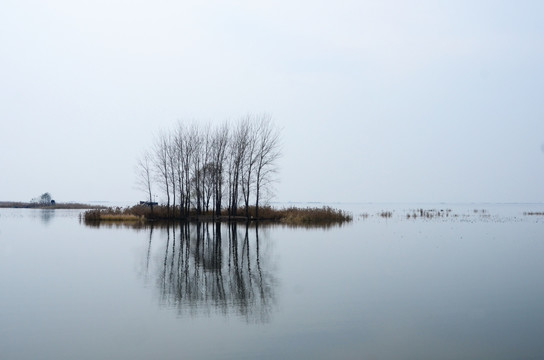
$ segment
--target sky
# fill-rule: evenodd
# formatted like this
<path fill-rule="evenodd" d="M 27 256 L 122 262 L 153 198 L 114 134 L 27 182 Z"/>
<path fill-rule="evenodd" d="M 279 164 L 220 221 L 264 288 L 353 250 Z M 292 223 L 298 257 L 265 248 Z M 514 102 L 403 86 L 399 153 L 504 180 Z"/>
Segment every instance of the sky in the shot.
<path fill-rule="evenodd" d="M 330 202 L 544 202 L 544 1 L 321 1 L 317 0 L 239 1 L 3 0 L 0 9 L 0 200 L 27 201 L 49 191 L 57 201 L 90 201 L 135 202 L 146 197 L 136 186 L 135 166 L 143 151 L 150 147 L 158 131 L 172 129 L 177 122 L 220 123 L 250 114 L 267 113 L 282 130 L 282 153 L 273 201 Z"/>

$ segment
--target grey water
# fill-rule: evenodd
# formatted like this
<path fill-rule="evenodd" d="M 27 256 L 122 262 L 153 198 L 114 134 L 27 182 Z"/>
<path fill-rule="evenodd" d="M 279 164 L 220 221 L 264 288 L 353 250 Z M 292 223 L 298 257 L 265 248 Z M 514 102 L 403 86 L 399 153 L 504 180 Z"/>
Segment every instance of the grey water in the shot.
<path fill-rule="evenodd" d="M 299 359 L 486 359 L 537 359 L 544 355 L 544 217 L 523 212 L 544 212 L 543 204 L 339 204 L 354 214 L 354 222 L 328 228 L 213 224 L 133 226 L 115 224 L 90 226 L 81 221 L 77 210 L 0 209 L 0 359 Z M 420 209 L 433 210 L 417 218 Z M 392 216 L 380 216 L 386 209 Z"/>

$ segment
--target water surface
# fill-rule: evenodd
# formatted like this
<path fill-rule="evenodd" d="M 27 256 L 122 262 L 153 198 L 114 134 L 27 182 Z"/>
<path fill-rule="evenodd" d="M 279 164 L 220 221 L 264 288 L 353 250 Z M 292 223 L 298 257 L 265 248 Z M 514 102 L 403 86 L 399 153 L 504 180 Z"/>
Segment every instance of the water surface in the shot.
<path fill-rule="evenodd" d="M 85 226 L 75 210 L 0 209 L 0 359 L 140 359 L 285 358 L 348 359 L 371 358 L 396 359 L 498 359 L 539 358 L 544 351 L 541 336 L 544 331 L 544 236 L 544 216 L 523 216 L 524 211 L 543 211 L 543 205 L 464 204 L 412 205 L 354 204 L 342 206 L 354 212 L 354 223 L 325 229 L 272 226 L 182 225 L 133 227 L 121 226 Z M 448 216 L 410 219 L 406 216 L 418 209 L 450 210 Z M 379 216 L 384 209 L 392 212 L 391 218 Z"/>

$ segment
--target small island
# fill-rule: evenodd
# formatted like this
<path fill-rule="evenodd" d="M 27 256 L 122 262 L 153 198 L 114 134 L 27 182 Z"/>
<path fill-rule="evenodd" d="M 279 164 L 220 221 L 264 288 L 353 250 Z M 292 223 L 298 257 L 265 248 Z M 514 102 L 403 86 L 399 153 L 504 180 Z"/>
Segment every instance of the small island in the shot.
<path fill-rule="evenodd" d="M 236 121 L 230 121 L 219 124 L 178 123 L 172 130 L 160 132 L 151 147 L 144 152 L 137 164 L 136 183 L 147 199 L 138 205 L 127 208 L 113 208 L 87 211 L 84 215 L 85 221 L 154 221 L 161 220 L 174 221 L 264 221 L 291 224 L 336 224 L 351 221 L 352 216 L 346 212 L 328 207 L 316 208 L 302 208 L 290 207 L 276 210 L 267 204 L 274 192 L 273 184 L 277 181 L 278 161 L 281 157 L 280 130 L 266 114 L 257 115 L 249 114 Z M 158 206 L 157 198 L 162 200 Z"/>
<path fill-rule="evenodd" d="M 250 207 L 247 212 L 243 209 L 242 213 L 249 213 L 248 217 L 239 215 L 235 216 L 231 215 L 225 210 L 218 216 L 212 211 L 200 213 L 193 209 L 186 215 L 179 210 L 174 211 L 162 205 L 152 207 L 144 203 L 127 208 L 115 207 L 88 210 L 83 215 L 84 220 L 89 223 L 105 221 L 114 222 L 144 222 L 167 221 L 198 222 L 255 222 L 276 223 L 297 226 L 326 226 L 351 222 L 353 218 L 351 214 L 345 211 L 326 206 L 309 208 L 291 207 L 278 209 L 268 206 L 261 207 L 257 218 L 255 207 Z"/>

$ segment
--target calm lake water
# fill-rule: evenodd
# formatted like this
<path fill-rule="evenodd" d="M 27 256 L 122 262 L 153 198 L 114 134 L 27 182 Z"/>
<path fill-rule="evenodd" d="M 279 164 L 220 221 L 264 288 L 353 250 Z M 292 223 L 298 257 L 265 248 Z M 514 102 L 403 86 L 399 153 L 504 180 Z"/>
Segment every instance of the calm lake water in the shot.
<path fill-rule="evenodd" d="M 367 359 L 535 359 L 544 357 L 544 215 L 523 215 L 525 211 L 544 212 L 544 205 L 445 205 L 352 205 L 341 205 L 354 213 L 355 222 L 341 227 L 321 228 L 292 228 L 280 226 L 210 225 L 134 227 L 118 226 L 88 226 L 78 220 L 80 211 L 60 210 L 0 209 L 0 359 Z M 391 211 L 391 217 L 378 216 L 382 210 Z M 419 209 L 432 210 L 421 217 Z"/>

